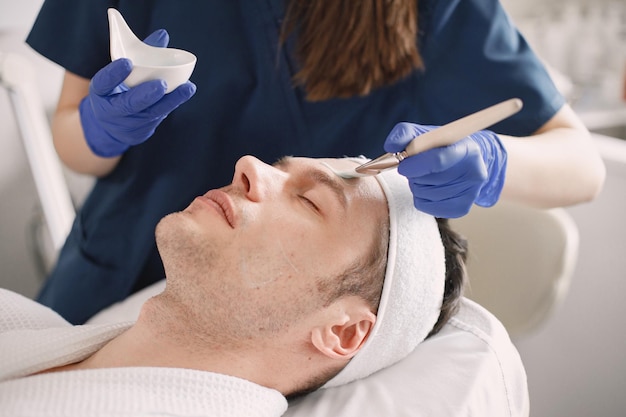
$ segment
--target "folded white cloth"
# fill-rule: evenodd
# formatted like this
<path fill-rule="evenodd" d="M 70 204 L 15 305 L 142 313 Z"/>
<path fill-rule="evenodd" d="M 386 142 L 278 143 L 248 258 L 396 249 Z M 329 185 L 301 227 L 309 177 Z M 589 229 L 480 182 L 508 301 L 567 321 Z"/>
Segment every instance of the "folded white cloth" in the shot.
<path fill-rule="evenodd" d="M 0 381 L 30 375 L 44 370 L 77 362 L 86 358 L 102 347 L 107 342 L 131 326 L 129 322 L 86 326 L 73 326 L 52 310 L 20 295 L 0 288 Z"/>
<path fill-rule="evenodd" d="M 20 295 L 0 289 L 0 415 L 16 417 L 23 416 L 143 416 L 148 415 L 171 416 L 262 416 L 273 417 L 282 415 L 288 406 L 286 400 L 278 391 L 260 386 L 244 379 L 208 372 L 185 369 L 146 367 L 94 369 L 47 373 L 36 375 L 31 374 L 53 367 L 76 362 L 90 355 L 111 339 L 128 328 L 130 323 L 76 326 L 72 326 L 50 310 Z"/>

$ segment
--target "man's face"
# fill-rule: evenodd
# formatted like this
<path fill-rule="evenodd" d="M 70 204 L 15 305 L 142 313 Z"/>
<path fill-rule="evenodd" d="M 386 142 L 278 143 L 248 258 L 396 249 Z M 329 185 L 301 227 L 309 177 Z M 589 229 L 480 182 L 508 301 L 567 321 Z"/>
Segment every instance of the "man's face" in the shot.
<path fill-rule="evenodd" d="M 189 314 L 219 320 L 240 338 L 283 330 L 296 320 L 321 307 L 323 303 L 319 283 L 341 273 L 368 254 L 381 234 L 380 227 L 388 215 L 385 197 L 374 177 L 346 180 L 336 176 L 326 164 L 339 171 L 355 167 L 354 161 L 339 159 L 288 158 L 272 166 L 248 156 L 240 159 L 236 165 L 232 184 L 198 197 L 184 211 L 165 217 L 157 226 L 157 243 L 165 266 L 168 289 L 174 292 L 180 301 L 189 306 Z"/>

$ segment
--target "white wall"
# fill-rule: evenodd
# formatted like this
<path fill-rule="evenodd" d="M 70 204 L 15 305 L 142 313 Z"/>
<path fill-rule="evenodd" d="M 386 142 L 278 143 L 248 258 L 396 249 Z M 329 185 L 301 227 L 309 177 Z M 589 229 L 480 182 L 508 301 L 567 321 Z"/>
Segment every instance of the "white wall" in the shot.
<path fill-rule="evenodd" d="M 2 268 L 0 275 L 0 286 L 12 289 L 29 296 L 35 296 L 43 278 L 38 271 L 33 253 L 33 228 L 38 224 L 40 210 L 33 180 L 28 165 L 8 94 L 4 88 L 0 88 L 0 143 L 2 147 L 0 154 L 0 264 Z M 51 111 L 56 103 L 63 75 L 62 69 L 37 54 L 25 44 L 24 40 L 40 6 L 42 0 L 0 0 L 0 54 L 17 53 L 29 60 L 38 70 L 38 86 L 47 109 Z"/>
<path fill-rule="evenodd" d="M 41 0 L 0 0 L 0 30 L 18 29 L 19 30 L 26 27 L 30 27 L 43 1 Z"/>
<path fill-rule="evenodd" d="M 20 53 L 30 60 L 38 69 L 40 74 L 39 81 L 39 87 L 46 106 L 50 109 L 55 105 L 62 79 L 62 69 L 34 52 L 24 41 L 40 7 L 43 2 L 42 0 L 22 0 L 18 1 L 8 0 L 0 0 L 0 51 Z"/>

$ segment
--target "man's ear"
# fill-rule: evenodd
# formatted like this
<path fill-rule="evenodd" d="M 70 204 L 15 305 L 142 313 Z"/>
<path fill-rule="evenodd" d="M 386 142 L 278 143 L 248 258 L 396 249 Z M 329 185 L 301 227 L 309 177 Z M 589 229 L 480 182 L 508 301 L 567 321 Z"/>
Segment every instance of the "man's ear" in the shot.
<path fill-rule="evenodd" d="M 338 359 L 350 359 L 359 351 L 375 324 L 376 318 L 364 301 L 355 297 L 340 300 L 343 308 L 333 309 L 326 321 L 312 330 L 311 337 L 312 344 L 323 354 L 331 358 Z"/>

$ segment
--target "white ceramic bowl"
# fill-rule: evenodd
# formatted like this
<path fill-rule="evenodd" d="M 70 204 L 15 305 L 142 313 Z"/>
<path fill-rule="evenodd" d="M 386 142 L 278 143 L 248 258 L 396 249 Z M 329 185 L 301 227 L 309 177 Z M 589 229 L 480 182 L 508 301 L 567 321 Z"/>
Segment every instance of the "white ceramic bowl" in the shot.
<path fill-rule="evenodd" d="M 195 55 L 187 51 L 179 49 L 155 47 L 148 45 L 137 38 L 127 24 L 120 13 L 112 7 L 108 11 L 110 34 L 110 51 L 112 60 L 123 58 L 129 58 L 133 65 L 132 72 L 125 81 L 128 86 L 132 87 L 149 80 L 162 79 L 167 83 L 167 94 L 187 81 L 193 72 L 197 60 Z"/>
<path fill-rule="evenodd" d="M 125 82 L 130 88 L 148 80 L 159 79 L 165 80 L 167 84 L 167 94 L 187 81 L 190 77 L 195 67 L 196 61 L 196 56 L 184 50 L 169 48 L 150 47 L 150 49 L 145 49 L 131 53 L 127 57 L 133 62 L 133 70 Z"/>

